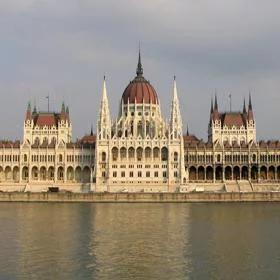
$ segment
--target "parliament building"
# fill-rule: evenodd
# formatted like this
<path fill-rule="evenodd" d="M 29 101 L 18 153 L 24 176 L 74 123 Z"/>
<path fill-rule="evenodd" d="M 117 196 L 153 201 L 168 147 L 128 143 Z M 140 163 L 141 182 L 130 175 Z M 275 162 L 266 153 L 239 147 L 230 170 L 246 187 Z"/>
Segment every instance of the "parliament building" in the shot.
<path fill-rule="evenodd" d="M 158 94 L 149 81 L 144 78 L 140 53 L 135 77 L 126 87 L 121 98 L 118 116 L 114 119 L 111 114 L 106 87 L 106 81 L 104 77 L 99 115 L 97 117 L 96 133 L 92 132 L 73 143 L 72 136 L 72 127 L 69 109 L 63 102 L 60 112 L 42 112 L 28 104 L 24 124 L 23 141 L 0 141 L 0 191 L 45 191 L 52 187 L 75 192 L 159 192 L 194 191 L 198 188 L 208 191 L 261 191 L 267 186 L 275 186 L 276 190 L 280 181 L 280 141 L 256 141 L 256 128 L 251 97 L 249 95 L 248 106 L 245 101 L 240 112 L 219 112 L 217 97 L 211 102 L 207 141 L 200 140 L 195 136 L 184 132 L 175 77 L 174 78 L 173 93 L 170 116 L 168 122 L 162 113 Z"/>

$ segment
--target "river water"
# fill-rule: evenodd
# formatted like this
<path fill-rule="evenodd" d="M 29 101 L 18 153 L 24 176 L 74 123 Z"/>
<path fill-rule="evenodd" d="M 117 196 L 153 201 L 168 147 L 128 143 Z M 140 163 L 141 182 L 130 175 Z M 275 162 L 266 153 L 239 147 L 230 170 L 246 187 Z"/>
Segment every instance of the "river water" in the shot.
<path fill-rule="evenodd" d="M 280 279 L 280 203 L 238 203 L 156 204 L 126 204 L 48 203 L 0 203 L 0 279 L 173 279 Z"/>

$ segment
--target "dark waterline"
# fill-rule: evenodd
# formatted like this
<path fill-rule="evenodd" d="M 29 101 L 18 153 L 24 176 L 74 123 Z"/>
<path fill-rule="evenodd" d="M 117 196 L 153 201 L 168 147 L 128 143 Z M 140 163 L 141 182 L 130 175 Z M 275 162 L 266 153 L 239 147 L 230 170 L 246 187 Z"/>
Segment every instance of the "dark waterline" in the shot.
<path fill-rule="evenodd" d="M 0 279 L 279 279 L 280 271 L 280 204 L 259 203 L 209 204 L 109 204 L 89 204 L 77 203 L 73 204 L 53 203 L 49 204 L 31 203 L 0 203 Z"/>

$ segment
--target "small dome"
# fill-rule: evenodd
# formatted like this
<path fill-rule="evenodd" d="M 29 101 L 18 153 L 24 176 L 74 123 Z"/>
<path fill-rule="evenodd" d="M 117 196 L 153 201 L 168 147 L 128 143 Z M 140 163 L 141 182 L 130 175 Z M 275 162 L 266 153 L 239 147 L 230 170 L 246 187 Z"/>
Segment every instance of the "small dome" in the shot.
<path fill-rule="evenodd" d="M 136 74 L 138 75 L 133 79 L 135 80 L 131 81 L 124 91 L 122 98 L 124 104 L 128 104 L 128 103 L 132 104 L 136 103 L 141 104 L 151 104 L 155 105 L 159 103 L 158 100 L 157 94 L 155 90 L 151 84 L 143 77 L 143 68 L 142 68 L 140 52 L 139 53 L 139 57 L 137 69 Z"/>

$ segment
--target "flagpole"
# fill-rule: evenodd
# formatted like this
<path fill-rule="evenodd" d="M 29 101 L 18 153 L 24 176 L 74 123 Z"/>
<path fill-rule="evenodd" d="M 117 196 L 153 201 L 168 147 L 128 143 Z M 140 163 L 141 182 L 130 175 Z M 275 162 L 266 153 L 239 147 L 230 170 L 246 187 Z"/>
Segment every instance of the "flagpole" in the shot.
<path fill-rule="evenodd" d="M 46 97 L 48 101 L 48 114 L 49 112 L 49 95 Z"/>

